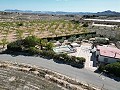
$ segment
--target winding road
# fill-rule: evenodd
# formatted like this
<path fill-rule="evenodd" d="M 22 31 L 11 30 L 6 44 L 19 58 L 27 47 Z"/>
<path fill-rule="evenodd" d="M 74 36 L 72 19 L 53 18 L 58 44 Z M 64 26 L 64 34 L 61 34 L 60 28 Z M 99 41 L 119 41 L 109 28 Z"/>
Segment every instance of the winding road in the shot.
<path fill-rule="evenodd" d="M 105 88 L 105 90 L 120 90 L 120 81 L 115 81 L 115 80 L 104 76 L 99 74 L 95 73 L 92 71 L 85 69 L 79 69 L 72 67 L 68 65 L 62 64 L 57 63 L 52 60 L 49 60 L 38 57 L 26 56 L 20 56 L 22 55 L 17 56 L 13 56 L 5 54 L 0 54 L 0 61 L 7 61 L 21 63 L 29 64 L 39 66 L 37 67 L 42 67 L 55 71 L 68 76 L 77 80 L 79 80 L 79 81 L 88 83 L 88 84 L 97 86 L 101 88 Z"/>

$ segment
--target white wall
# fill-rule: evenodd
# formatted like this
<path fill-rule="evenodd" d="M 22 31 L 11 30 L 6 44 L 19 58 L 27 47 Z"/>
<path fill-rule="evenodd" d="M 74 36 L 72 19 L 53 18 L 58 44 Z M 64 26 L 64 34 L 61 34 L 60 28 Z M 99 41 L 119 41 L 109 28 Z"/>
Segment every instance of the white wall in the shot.
<path fill-rule="evenodd" d="M 112 58 L 99 55 L 101 56 L 98 57 L 98 61 L 102 62 L 106 62 L 104 60 L 106 57 L 108 60 L 107 64 L 108 63 L 113 63 L 118 61 L 119 59 Z"/>

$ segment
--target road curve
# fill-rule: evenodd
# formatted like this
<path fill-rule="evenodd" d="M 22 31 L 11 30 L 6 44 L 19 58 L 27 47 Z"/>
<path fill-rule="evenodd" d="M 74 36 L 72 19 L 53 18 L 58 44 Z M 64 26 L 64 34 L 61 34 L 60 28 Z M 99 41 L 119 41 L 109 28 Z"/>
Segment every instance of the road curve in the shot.
<path fill-rule="evenodd" d="M 84 82 L 86 82 L 93 85 L 97 86 L 101 88 L 103 87 L 107 89 L 105 90 L 120 90 L 120 81 L 116 81 L 113 79 L 111 79 L 107 77 L 101 75 L 101 76 L 98 74 L 93 72 L 86 69 L 79 69 L 72 67 L 68 65 L 55 63 L 53 60 L 49 60 L 38 57 L 26 56 L 13 56 L 5 54 L 0 54 L 0 61 L 8 61 L 22 63 L 34 65 L 46 68 L 60 73 L 68 76 L 72 78 L 76 78 L 74 79 Z"/>

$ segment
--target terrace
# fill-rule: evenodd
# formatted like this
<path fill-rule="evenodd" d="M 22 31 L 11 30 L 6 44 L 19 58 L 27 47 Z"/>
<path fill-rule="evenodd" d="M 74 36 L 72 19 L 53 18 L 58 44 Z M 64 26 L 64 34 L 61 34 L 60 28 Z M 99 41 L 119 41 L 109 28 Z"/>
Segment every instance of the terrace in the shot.
<path fill-rule="evenodd" d="M 69 55 L 69 56 L 84 57 L 86 60 L 85 64 L 85 68 L 92 71 L 94 71 L 98 68 L 95 66 L 94 65 L 94 61 L 91 60 L 92 54 L 91 52 L 90 54 L 90 52 L 92 45 L 92 44 L 84 42 L 84 40 L 81 44 L 75 43 L 75 41 L 71 43 L 69 44 L 71 45 L 64 45 L 64 43 L 61 44 L 61 46 L 57 46 L 53 48 L 53 51 L 58 54 L 65 53 Z"/>

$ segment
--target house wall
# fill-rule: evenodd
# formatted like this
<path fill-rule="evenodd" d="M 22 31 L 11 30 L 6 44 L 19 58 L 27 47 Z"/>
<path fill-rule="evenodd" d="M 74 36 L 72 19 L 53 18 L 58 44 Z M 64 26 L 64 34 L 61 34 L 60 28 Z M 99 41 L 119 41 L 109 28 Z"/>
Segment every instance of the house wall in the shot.
<path fill-rule="evenodd" d="M 120 59 L 113 58 L 100 55 L 100 52 L 98 51 L 97 50 L 96 55 L 98 55 L 98 61 L 104 63 L 114 63 L 118 61 L 120 61 Z"/>
<path fill-rule="evenodd" d="M 96 51 L 96 56 L 99 55 L 100 55 L 100 51 Z"/>
<path fill-rule="evenodd" d="M 99 56 L 98 59 L 98 61 L 108 63 L 114 63 L 118 61 L 119 59 L 112 58 L 103 56 Z M 108 59 L 107 62 L 105 61 L 106 57 Z"/>

